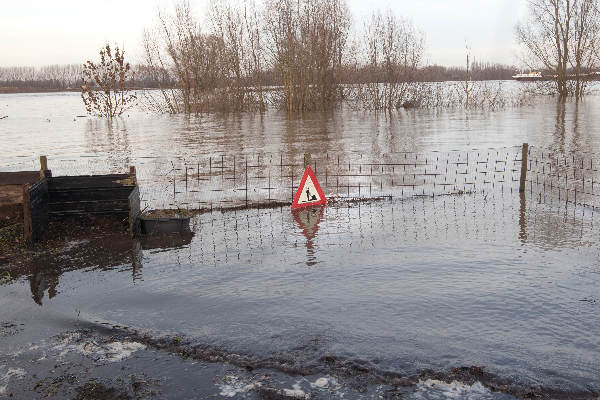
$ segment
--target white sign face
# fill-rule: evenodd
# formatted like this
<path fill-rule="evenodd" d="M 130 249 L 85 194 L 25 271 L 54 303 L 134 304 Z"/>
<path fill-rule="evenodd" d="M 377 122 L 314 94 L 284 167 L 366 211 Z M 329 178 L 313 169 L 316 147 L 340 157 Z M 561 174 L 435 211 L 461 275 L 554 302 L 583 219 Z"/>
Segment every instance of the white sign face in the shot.
<path fill-rule="evenodd" d="M 298 204 L 302 204 L 316 202 L 320 201 L 321 199 L 309 174 L 302 189 L 302 192 L 298 201 Z"/>

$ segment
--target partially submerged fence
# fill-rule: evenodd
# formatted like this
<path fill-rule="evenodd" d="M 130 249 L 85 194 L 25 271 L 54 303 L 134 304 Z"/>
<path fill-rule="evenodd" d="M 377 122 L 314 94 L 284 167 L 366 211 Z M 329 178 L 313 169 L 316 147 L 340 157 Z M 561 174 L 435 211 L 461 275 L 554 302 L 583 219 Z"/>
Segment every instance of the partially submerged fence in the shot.
<path fill-rule="evenodd" d="M 525 192 L 536 201 L 543 202 L 559 202 L 594 208 L 600 207 L 600 180 L 599 171 L 600 163 L 596 154 L 584 152 L 568 153 L 535 147 L 529 147 L 527 159 Z"/>
<path fill-rule="evenodd" d="M 310 164 L 328 198 L 377 198 L 381 197 L 402 198 L 459 194 L 524 191 L 528 196 L 536 195 L 538 201 L 559 201 L 595 207 L 599 206 L 600 192 L 597 164 L 592 155 L 572 154 L 551 151 L 533 146 L 524 145 L 498 148 L 446 151 L 401 152 L 379 155 L 344 152 L 310 154 Z M 134 160 L 107 160 L 101 157 L 90 157 L 65 160 L 49 159 L 54 175 L 105 174 L 121 172 L 130 164 L 136 164 L 142 209 L 184 209 L 207 210 L 288 204 L 292 202 L 304 168 L 305 153 L 261 153 L 234 155 L 201 155 L 183 158 L 138 157 Z"/>
<path fill-rule="evenodd" d="M 342 198 L 358 198 L 432 196 L 462 193 L 485 192 L 491 190 L 509 191 L 518 190 L 521 165 L 521 147 L 510 148 L 441 152 L 407 152 L 390 154 L 377 158 L 357 153 L 341 154 L 311 154 L 310 163 L 327 197 Z M 208 156 L 185 160 L 143 159 L 137 164 L 142 201 L 146 208 L 163 208 L 219 209 L 260 204 L 286 204 L 292 201 L 304 169 L 304 154 L 289 155 L 275 154 L 258 154 L 238 156 Z"/>

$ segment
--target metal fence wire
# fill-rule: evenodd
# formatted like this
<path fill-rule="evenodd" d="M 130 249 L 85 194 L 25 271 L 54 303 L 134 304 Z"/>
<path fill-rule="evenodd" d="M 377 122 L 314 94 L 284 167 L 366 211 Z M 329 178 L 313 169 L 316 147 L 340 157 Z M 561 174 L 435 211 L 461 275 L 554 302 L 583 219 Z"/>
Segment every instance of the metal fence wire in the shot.
<path fill-rule="evenodd" d="M 520 147 L 511 148 L 463 151 L 418 153 L 405 152 L 386 155 L 378 159 L 360 154 L 311 154 L 310 164 L 327 198 L 355 198 L 435 196 L 449 194 L 483 192 L 494 190 L 511 191 L 518 189 L 520 170 Z M 142 199 L 146 206 L 157 208 L 220 209 L 261 204 L 292 203 L 304 170 L 304 154 L 294 157 L 272 154 L 258 154 L 247 156 L 211 156 L 185 160 L 147 159 L 138 164 L 138 180 L 140 184 Z"/>
<path fill-rule="evenodd" d="M 125 173 L 135 164 L 143 209 L 190 209 L 207 210 L 288 204 L 292 202 L 304 170 L 305 154 L 273 153 L 232 155 L 227 154 L 172 158 L 135 156 L 113 159 L 100 156 L 65 158 L 49 158 L 48 164 L 54 176 L 114 173 Z M 457 194 L 519 192 L 522 169 L 522 146 L 499 148 L 419 152 L 402 152 L 379 155 L 350 152 L 310 154 L 310 164 L 327 198 L 337 199 L 372 198 L 386 197 L 402 199 L 421 196 L 430 197 Z M 591 153 L 554 151 L 534 146 L 527 146 L 525 193 L 539 202 L 557 202 L 587 206 L 597 208 L 600 204 L 600 178 L 597 173 L 600 161 Z M 19 164 L 18 169 L 36 169 L 32 160 Z"/>
<path fill-rule="evenodd" d="M 527 167 L 527 175 L 525 191 L 534 200 L 545 203 L 552 202 L 567 203 L 596 209 L 600 204 L 600 180 L 598 167 L 600 163 L 596 154 L 587 152 L 567 153 L 560 151 L 554 151 L 537 147 L 530 147 L 528 154 Z"/>
<path fill-rule="evenodd" d="M 143 208 L 156 209 L 223 209 L 235 207 L 291 203 L 304 172 L 304 154 L 284 154 L 265 153 L 248 155 L 214 155 L 183 158 L 138 157 L 134 160 L 123 159 L 111 160 L 95 157 L 67 159 L 49 159 L 50 168 L 55 176 L 125 172 L 129 169 L 127 163 L 135 164 Z M 521 146 L 507 148 L 438 152 L 410 152 L 394 153 L 378 156 L 356 153 L 334 153 L 310 154 L 310 164 L 327 198 L 374 198 L 381 197 L 404 198 L 419 196 L 435 196 L 460 193 L 488 192 L 496 189 L 503 192 L 517 190 L 520 173 Z"/>

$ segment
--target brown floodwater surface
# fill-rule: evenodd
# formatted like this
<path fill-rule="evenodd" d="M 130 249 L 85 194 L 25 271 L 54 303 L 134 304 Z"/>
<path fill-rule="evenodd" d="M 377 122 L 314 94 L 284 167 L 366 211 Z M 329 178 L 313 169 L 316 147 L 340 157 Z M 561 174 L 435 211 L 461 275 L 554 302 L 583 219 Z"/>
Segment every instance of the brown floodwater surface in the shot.
<path fill-rule="evenodd" d="M 406 151 L 421 152 L 516 146 L 524 142 L 556 151 L 584 151 L 597 152 L 600 148 L 600 96 L 590 96 L 580 103 L 557 104 L 552 98 L 540 98 L 531 106 L 493 111 L 471 110 L 403 110 L 393 114 L 339 110 L 329 112 L 309 113 L 290 118 L 286 113 L 271 111 L 264 114 L 208 115 L 204 116 L 160 115 L 134 111 L 112 121 L 78 116 L 86 114 L 78 93 L 47 93 L 43 94 L 0 94 L 0 113 L 9 117 L 0 121 L 0 168 L 5 169 L 27 169 L 43 153 L 51 159 L 67 159 L 85 156 L 98 156 L 116 167 L 126 167 L 148 157 L 191 158 L 210 155 L 234 155 L 271 153 L 282 154 L 288 158 L 299 157 L 305 152 L 318 153 L 356 153 L 373 156 Z"/>
<path fill-rule="evenodd" d="M 100 323 L 114 337 L 110 327 L 148 334 L 155 342 L 165 337 L 234 359 L 237 355 L 269 366 L 256 373 L 314 370 L 353 381 L 337 391 L 323 391 L 300 376 L 297 383 L 317 398 L 365 398 L 355 382 L 365 376 L 394 386 L 390 376 L 446 376 L 458 366 L 491 372 L 509 387 L 543 389 L 548 397 L 582 398 L 600 391 L 600 319 L 599 209 L 582 203 L 566 203 L 551 192 L 518 196 L 515 177 L 480 192 L 455 191 L 444 195 L 341 202 L 293 214 L 288 206 L 205 213 L 192 217 L 192 233 L 178 240 L 114 238 L 74 240 L 36 260 L 0 283 L 0 322 L 17 333 L 0 337 L 0 386 L 13 390 L 36 372 L 34 360 L 59 357 L 66 349 L 81 349 L 81 342 L 56 345 L 48 336 L 85 326 L 96 332 Z M 228 184 L 218 159 L 271 160 L 275 171 L 278 158 L 301 164 L 304 152 L 311 152 L 320 161 L 332 154 L 365 161 L 352 168 L 362 168 L 373 160 L 393 159 L 404 152 L 458 154 L 470 149 L 504 149 L 507 173 L 514 168 L 523 141 L 554 154 L 588 154 L 593 163 L 600 148 L 600 97 L 590 96 L 580 103 L 559 104 L 544 97 L 531 106 L 493 111 L 469 110 L 404 110 L 391 115 L 338 110 L 327 113 L 309 113 L 293 118 L 281 113 L 194 116 L 146 114 L 137 110 L 111 121 L 85 117 L 79 94 L 73 93 L 0 95 L 0 113 L 9 117 L 0 121 L 0 170 L 35 170 L 39 155 L 48 155 L 50 168 L 58 174 L 68 173 L 67 165 L 77 165 L 76 173 L 88 173 L 85 160 L 97 160 L 115 170 L 126 170 L 129 165 L 140 166 L 140 180 L 163 175 L 149 160 L 205 160 L 195 176 L 199 190 L 206 168 L 215 169 L 212 187 L 240 188 L 238 170 Z M 506 399 L 512 397 L 473 384 L 451 386 L 429 379 L 403 388 L 404 399 Z M 194 377 L 204 365 L 191 363 L 164 370 L 150 360 L 163 358 L 138 351 L 148 374 L 171 376 L 193 399 Z M 484 151 L 474 153 L 478 172 L 505 174 Z M 209 379 L 207 393 L 218 395 L 223 388 Z M 182 393 L 164 383 L 165 396 L 183 397 Z M 96 337 L 86 347 L 93 355 L 102 349 Z M 378 382 L 365 388 L 370 396 L 380 396 Z M 259 398 L 254 390 L 246 398 Z"/>

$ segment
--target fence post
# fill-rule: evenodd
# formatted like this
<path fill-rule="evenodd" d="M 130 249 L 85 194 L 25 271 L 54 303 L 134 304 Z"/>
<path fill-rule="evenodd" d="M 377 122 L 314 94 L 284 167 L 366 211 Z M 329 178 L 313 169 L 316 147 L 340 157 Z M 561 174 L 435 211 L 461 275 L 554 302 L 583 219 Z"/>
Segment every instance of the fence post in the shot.
<path fill-rule="evenodd" d="M 305 168 L 310 165 L 311 159 L 311 154 L 307 152 L 308 153 L 304 153 L 304 168 Z"/>
<path fill-rule="evenodd" d="M 23 220 L 24 238 L 26 243 L 30 245 L 33 243 L 33 229 L 31 209 L 30 192 L 29 194 L 30 185 L 25 183 L 22 187 L 23 193 Z"/>
<path fill-rule="evenodd" d="M 136 185 L 137 184 L 136 167 L 134 166 L 130 166 L 130 170 L 129 172 L 130 178 L 132 182 L 132 185 Z"/>
<path fill-rule="evenodd" d="M 527 167 L 528 147 L 528 143 L 524 143 L 522 146 L 522 161 L 520 177 L 520 182 L 519 191 L 520 193 L 524 193 L 525 189 L 526 178 L 527 172 Z"/>
<path fill-rule="evenodd" d="M 47 158 L 45 155 L 41 155 L 43 156 L 40 156 L 40 179 L 45 179 L 43 178 L 51 177 L 51 172 L 52 171 L 48 170 Z"/>

